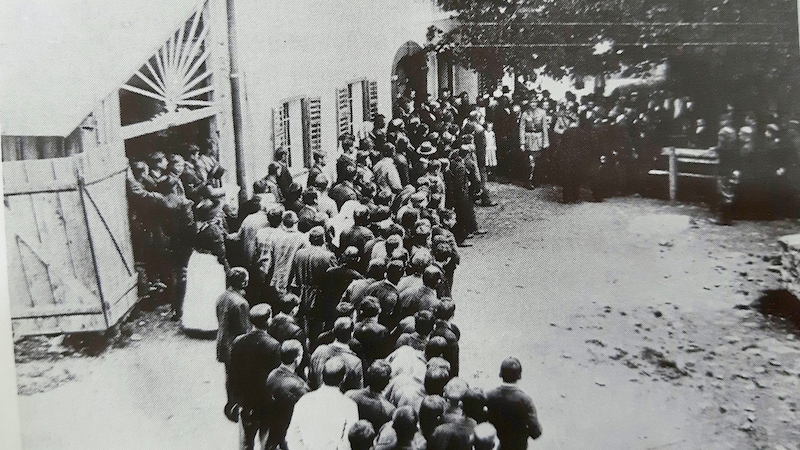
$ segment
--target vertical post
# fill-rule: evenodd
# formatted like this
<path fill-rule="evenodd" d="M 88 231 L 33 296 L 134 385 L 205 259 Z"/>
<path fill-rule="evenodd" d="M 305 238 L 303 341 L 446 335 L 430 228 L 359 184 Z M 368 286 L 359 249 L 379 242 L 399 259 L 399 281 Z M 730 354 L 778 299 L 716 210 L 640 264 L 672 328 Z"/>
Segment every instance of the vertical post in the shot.
<path fill-rule="evenodd" d="M 234 144 L 236 163 L 237 182 L 240 186 L 239 195 L 239 200 L 240 204 L 247 200 L 248 190 L 247 178 L 245 172 L 245 167 L 243 133 L 243 109 L 241 87 L 241 80 L 238 57 L 238 49 L 235 14 L 235 0 L 226 0 L 229 56 L 230 60 L 230 76 L 234 140 Z"/>
<path fill-rule="evenodd" d="M 669 163 L 669 191 L 670 201 L 675 201 L 677 194 L 678 169 L 677 164 L 677 160 L 675 147 L 668 147 Z"/>

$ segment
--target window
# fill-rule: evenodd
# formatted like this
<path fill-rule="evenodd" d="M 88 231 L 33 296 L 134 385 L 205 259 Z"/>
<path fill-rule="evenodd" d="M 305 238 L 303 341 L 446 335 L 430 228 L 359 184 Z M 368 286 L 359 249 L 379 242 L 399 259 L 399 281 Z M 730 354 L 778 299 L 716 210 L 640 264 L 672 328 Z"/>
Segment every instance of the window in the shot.
<path fill-rule="evenodd" d="M 337 126 L 338 134 L 351 133 L 357 137 L 361 137 L 372 128 L 370 124 L 377 113 L 377 82 L 365 79 L 349 82 L 346 86 L 336 90 L 337 118 Z"/>
<path fill-rule="evenodd" d="M 312 163 L 312 154 L 321 150 L 321 99 L 317 97 L 297 97 L 283 102 L 278 108 L 273 110 L 273 127 L 274 137 L 273 142 L 274 150 L 281 147 L 286 150 L 289 167 L 295 169 L 311 167 Z"/>

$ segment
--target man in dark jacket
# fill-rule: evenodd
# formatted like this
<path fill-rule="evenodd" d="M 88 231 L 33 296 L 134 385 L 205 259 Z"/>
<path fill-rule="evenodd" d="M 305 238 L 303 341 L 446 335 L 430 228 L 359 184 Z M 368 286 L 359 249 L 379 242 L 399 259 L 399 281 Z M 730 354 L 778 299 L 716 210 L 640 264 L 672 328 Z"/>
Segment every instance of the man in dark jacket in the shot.
<path fill-rule="evenodd" d="M 290 186 L 292 184 L 293 180 L 292 176 L 289 170 L 287 159 L 288 154 L 285 148 L 280 147 L 275 152 L 274 161 L 278 163 L 281 169 L 277 179 L 277 184 L 285 200 L 289 196 Z"/>
<path fill-rule="evenodd" d="M 395 408 L 390 402 L 383 397 L 382 393 L 390 381 L 391 375 L 391 367 L 385 360 L 376 360 L 367 368 L 365 380 L 367 385 L 367 388 L 347 391 L 345 394 L 357 404 L 359 413 L 359 418 L 367 420 L 371 423 L 375 430 L 379 430 L 386 423 L 390 421 L 394 412 Z"/>
<path fill-rule="evenodd" d="M 369 222 L 369 209 L 363 205 L 358 207 L 354 212 L 354 223 L 353 227 L 343 231 L 340 237 L 340 248 L 346 248 L 352 246 L 358 249 L 359 253 L 359 257 L 363 262 L 361 270 L 365 269 L 368 262 L 365 258 L 364 251 L 368 242 L 375 238 L 374 233 L 368 228 Z"/>
<path fill-rule="evenodd" d="M 336 184 L 329 190 L 329 197 L 336 202 L 337 208 L 339 211 L 345 203 L 350 200 L 358 201 L 359 197 L 358 192 L 355 187 L 353 181 L 356 175 L 356 168 L 355 164 L 343 165 L 342 171 Z"/>
<path fill-rule="evenodd" d="M 237 410 L 233 405 L 237 405 L 240 412 L 239 417 L 244 433 L 245 448 L 254 448 L 254 440 L 257 433 L 263 441 L 269 430 L 268 416 L 270 400 L 266 382 L 270 372 L 279 366 L 281 361 L 281 345 L 267 332 L 272 314 L 269 305 L 261 303 L 252 307 L 250 311 L 251 321 L 255 327 L 252 331 L 240 336 L 234 340 L 230 356 L 230 369 L 229 378 L 230 392 L 229 405 L 225 411 Z"/>
<path fill-rule="evenodd" d="M 304 356 L 302 345 L 297 340 L 286 340 L 281 346 L 281 365 L 272 371 L 267 379 L 266 389 L 270 397 L 270 405 L 268 417 L 269 435 L 266 447 L 268 449 L 286 448 L 285 437 L 296 402 L 310 390 L 304 379 L 296 374 L 297 368 Z"/>
<path fill-rule="evenodd" d="M 292 291 L 300 296 L 300 306 L 299 313 L 300 321 L 307 330 L 309 338 L 314 342 L 322 330 L 326 315 L 322 308 L 326 305 L 322 297 L 322 290 L 327 271 L 336 265 L 335 255 L 325 247 L 325 234 L 322 227 L 316 226 L 309 231 L 309 241 L 311 245 L 300 249 L 296 253 L 292 265 L 289 281 Z M 329 309 L 335 309 L 335 303 Z M 332 312 L 331 317 L 335 317 Z"/>
<path fill-rule="evenodd" d="M 489 422 L 496 428 L 501 447 L 505 450 L 528 449 L 528 436 L 536 440 L 542 433 L 542 428 L 539 422 L 536 411 L 531 398 L 515 384 L 521 377 L 521 363 L 515 358 L 508 358 L 501 363 L 500 375 L 503 380 L 503 384 L 487 393 L 487 413 Z"/>
<path fill-rule="evenodd" d="M 358 270 L 359 258 L 359 250 L 355 247 L 346 247 L 342 255 L 340 264 L 327 270 L 324 283 L 322 289 L 323 304 L 321 310 L 326 313 L 326 330 L 332 326 L 332 321 L 336 316 L 328 316 L 327 314 L 333 312 L 338 304 L 344 293 L 354 280 L 364 278 Z"/>
<path fill-rule="evenodd" d="M 395 316 L 394 310 L 399 298 L 397 284 L 402 277 L 404 272 L 405 266 L 402 261 L 392 260 L 386 267 L 385 275 L 383 279 L 377 280 L 365 289 L 363 296 L 372 296 L 377 300 L 380 310 L 378 321 L 391 330 L 397 323 L 393 319 Z"/>
<path fill-rule="evenodd" d="M 361 344 L 363 366 L 368 367 L 377 359 L 385 357 L 388 353 L 387 342 L 387 338 L 389 334 L 389 330 L 384 326 L 378 322 L 378 316 L 381 311 L 376 298 L 368 296 L 364 298 L 359 307 L 359 322 L 356 323 L 353 336 Z"/>
<path fill-rule="evenodd" d="M 340 386 L 342 392 L 352 389 L 361 389 L 363 385 L 363 368 L 361 360 L 351 349 L 348 344 L 352 338 L 353 332 L 353 321 L 344 317 L 336 320 L 333 329 L 334 343 L 321 345 L 313 352 L 309 373 L 309 384 L 313 389 L 322 385 L 323 371 L 326 362 L 334 357 L 342 360 L 345 366 L 346 374 Z"/>
<path fill-rule="evenodd" d="M 216 311 L 218 322 L 217 339 L 217 360 L 225 365 L 227 379 L 229 368 L 231 349 L 234 341 L 237 337 L 250 331 L 252 327 L 250 321 L 249 306 L 247 300 L 243 297 L 245 289 L 248 283 L 248 274 L 246 270 L 240 267 L 234 267 L 228 277 L 229 288 L 218 298 L 216 305 Z"/>

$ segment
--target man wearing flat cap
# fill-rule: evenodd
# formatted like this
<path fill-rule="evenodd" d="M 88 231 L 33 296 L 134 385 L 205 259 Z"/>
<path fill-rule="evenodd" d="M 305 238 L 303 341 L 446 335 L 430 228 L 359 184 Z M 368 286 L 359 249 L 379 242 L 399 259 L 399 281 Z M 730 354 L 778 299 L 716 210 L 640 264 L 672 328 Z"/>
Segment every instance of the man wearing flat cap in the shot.
<path fill-rule="evenodd" d="M 522 368 L 518 359 L 510 357 L 502 362 L 500 372 L 503 384 L 487 393 L 487 414 L 489 422 L 496 428 L 498 437 L 502 449 L 519 449 L 523 450 L 528 448 L 528 438 L 537 439 L 542 433 L 542 428 L 539 422 L 531 397 L 519 388 L 516 383 L 521 378 Z"/>

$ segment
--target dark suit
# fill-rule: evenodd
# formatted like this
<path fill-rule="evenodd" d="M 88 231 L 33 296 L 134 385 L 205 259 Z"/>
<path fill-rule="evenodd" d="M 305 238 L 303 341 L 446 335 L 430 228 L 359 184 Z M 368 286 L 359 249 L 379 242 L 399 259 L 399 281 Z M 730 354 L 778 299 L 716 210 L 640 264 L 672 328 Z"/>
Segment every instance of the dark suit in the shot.
<path fill-rule="evenodd" d="M 443 357 L 450 363 L 451 367 L 450 375 L 455 378 L 459 373 L 459 338 L 447 323 L 443 323 L 439 322 L 434 328 L 430 335 L 431 339 L 432 337 L 441 336 L 446 340 L 447 344 Z"/>
<path fill-rule="evenodd" d="M 394 316 L 394 311 L 399 297 L 397 287 L 387 280 L 378 280 L 371 284 L 364 292 L 363 297 L 372 296 L 378 299 L 381 310 L 378 320 L 380 323 L 388 328 L 394 328 L 399 320 L 393 320 Z"/>
<path fill-rule="evenodd" d="M 336 265 L 336 259 L 332 252 L 321 246 L 312 246 L 302 248 L 296 252 L 292 265 L 292 271 L 290 275 L 290 285 L 295 293 L 299 295 L 301 302 L 299 312 L 300 321 L 307 327 L 308 336 L 314 341 L 322 330 L 325 315 L 321 307 L 326 303 L 322 301 L 321 294 L 327 270 Z M 335 303 L 330 313 L 335 315 Z"/>
<path fill-rule="evenodd" d="M 281 167 L 280 173 L 277 179 L 277 184 L 282 194 L 284 199 L 287 198 L 289 191 L 289 187 L 293 181 L 292 176 L 286 163 L 282 162 L 277 162 Z"/>
<path fill-rule="evenodd" d="M 252 442 L 256 434 L 260 432 L 263 437 L 268 428 L 267 415 L 270 403 L 270 397 L 266 387 L 266 382 L 270 372 L 280 365 L 280 344 L 265 331 L 260 329 L 254 329 L 248 333 L 240 336 L 234 341 L 231 351 L 229 376 L 230 396 L 229 401 L 242 406 L 242 421 L 246 442 Z"/>
<path fill-rule="evenodd" d="M 268 333 L 280 343 L 293 339 L 298 341 L 305 346 L 305 342 L 306 338 L 305 333 L 301 327 L 296 323 L 295 319 L 290 316 L 283 314 L 277 314 L 268 327 Z"/>
<path fill-rule="evenodd" d="M 309 170 L 307 177 L 307 188 L 314 186 L 315 181 L 318 176 L 324 174 L 324 166 L 320 164 L 314 164 Z"/>
<path fill-rule="evenodd" d="M 329 192 L 329 197 L 335 201 L 338 209 L 341 210 L 343 204 L 350 200 L 358 201 L 358 193 L 351 181 L 342 181 L 332 187 Z"/>
<path fill-rule="evenodd" d="M 323 306 L 319 309 L 325 314 L 326 327 L 330 328 L 336 318 L 336 308 L 342 296 L 352 281 L 363 277 L 359 272 L 351 268 L 344 266 L 336 266 L 327 270 L 324 283 L 322 286 Z"/>
<path fill-rule="evenodd" d="M 240 294 L 232 290 L 228 289 L 218 299 L 216 305 L 216 311 L 218 323 L 217 338 L 217 360 L 228 365 L 230 358 L 231 350 L 234 340 L 240 335 L 247 333 L 252 327 L 249 316 L 249 304 Z"/>
<path fill-rule="evenodd" d="M 404 333 L 400 335 L 396 342 L 394 346 L 395 349 L 399 348 L 405 345 L 407 345 L 417 350 L 424 352 L 426 346 L 428 341 L 428 337 L 419 335 L 416 331 L 412 333 Z"/>
<path fill-rule="evenodd" d="M 431 310 L 438 300 L 437 291 L 423 284 L 416 288 L 412 287 L 403 291 L 398 300 L 394 313 L 396 323 L 404 318 L 412 315 L 421 310 Z"/>
<path fill-rule="evenodd" d="M 377 359 L 383 358 L 388 354 L 387 341 L 389 330 L 372 318 L 358 323 L 355 325 L 353 337 L 360 342 L 363 356 L 363 367 L 368 367 Z"/>
<path fill-rule="evenodd" d="M 507 450 L 526 449 L 529 436 L 534 439 L 538 438 L 542 433 L 542 429 L 537 417 L 536 411 L 531 398 L 517 386 L 504 384 L 492 390 L 487 393 L 487 413 L 489 422 L 495 426 L 502 449 Z"/>
<path fill-rule="evenodd" d="M 346 396 L 355 402 L 358 408 L 359 419 L 366 420 L 370 422 L 375 430 L 379 430 L 383 425 L 391 420 L 395 407 L 379 393 L 374 393 L 367 387 L 362 389 L 346 391 Z"/>
<path fill-rule="evenodd" d="M 364 259 L 365 250 L 367 243 L 375 238 L 374 234 L 367 227 L 354 225 L 353 227 L 342 232 L 340 238 L 340 248 L 343 250 L 350 246 L 356 247 L 359 251 L 360 256 Z"/>
<path fill-rule="evenodd" d="M 440 425 L 436 427 L 428 443 L 428 450 L 472 450 L 471 438 L 476 422 L 472 419 L 467 417 L 463 417 L 458 420 L 446 421 Z"/>
<path fill-rule="evenodd" d="M 266 388 L 270 396 L 270 404 L 268 422 L 270 432 L 267 444 L 268 449 L 277 448 L 278 444 L 285 448 L 285 437 L 296 402 L 304 395 L 311 390 L 302 378 L 284 366 L 280 366 L 271 372 L 267 379 Z"/>

